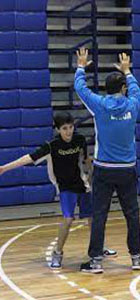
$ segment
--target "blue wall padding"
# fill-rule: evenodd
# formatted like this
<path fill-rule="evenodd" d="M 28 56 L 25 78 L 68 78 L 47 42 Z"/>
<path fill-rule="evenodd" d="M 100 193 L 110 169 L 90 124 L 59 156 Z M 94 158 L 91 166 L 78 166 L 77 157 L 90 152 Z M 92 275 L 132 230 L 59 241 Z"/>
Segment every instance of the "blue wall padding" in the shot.
<path fill-rule="evenodd" d="M 0 89 L 13 89 L 17 88 L 17 71 L 15 70 L 9 70 L 11 71 L 7 70 L 9 71 L 5 70 L 7 71 L 3 70 L 5 71 L 0 71 Z"/>
<path fill-rule="evenodd" d="M 15 13 L 13 12 L 0 12 L 0 30 L 2 31 L 6 31 L 15 30 Z M 0 4 L 1 6 L 1 1 Z"/>
<path fill-rule="evenodd" d="M 137 175 L 140 176 L 140 159 L 137 159 Z"/>
<path fill-rule="evenodd" d="M 140 178 L 138 178 L 138 195 L 140 195 Z"/>
<path fill-rule="evenodd" d="M 49 70 L 36 70 L 30 71 L 32 70 L 27 71 L 23 70 L 19 70 L 18 73 L 18 82 L 19 88 L 27 89 L 29 88 L 33 89 L 34 88 L 45 88 L 49 87 L 50 83 L 50 74 Z"/>
<path fill-rule="evenodd" d="M 138 69 L 133 69 L 133 73 L 137 80 L 138 80 L 138 81 L 140 85 L 140 70 Z"/>
<path fill-rule="evenodd" d="M 16 10 L 19 11 L 25 11 L 29 12 L 29 11 L 33 12 L 34 10 L 34 12 L 45 11 L 47 7 L 47 4 L 48 0 L 40 0 L 42 1 L 38 0 L 15 0 L 16 6 Z"/>
<path fill-rule="evenodd" d="M 21 129 L 19 128 L 15 128 L 17 129 L 1 129 L 0 134 L 0 148 L 13 147 L 19 147 L 21 144 Z"/>
<path fill-rule="evenodd" d="M 140 138 L 140 124 L 138 123 L 136 127 L 136 138 L 139 142 Z"/>
<path fill-rule="evenodd" d="M 21 112 L 21 126 L 24 127 L 31 127 L 48 126 L 52 126 L 53 122 L 53 116 L 52 109 L 51 107 L 49 108 L 34 109 L 34 114 L 32 110 L 33 109 L 22 109 Z"/>
<path fill-rule="evenodd" d="M 18 168 L 18 169 L 11 170 L 5 173 L 1 176 L 0 177 L 0 187 L 13 186 L 18 185 L 22 185 L 23 179 L 23 170 L 22 168 Z"/>
<path fill-rule="evenodd" d="M 140 68 L 140 50 L 138 51 L 132 51 L 132 56 L 133 68 Z"/>
<path fill-rule="evenodd" d="M 49 177 L 48 176 L 47 167 L 46 165 L 44 166 L 27 166 L 23 167 L 23 184 L 28 184 L 30 181 L 30 184 L 41 184 L 41 183 L 45 184 L 50 183 Z"/>
<path fill-rule="evenodd" d="M 2 188 L 0 188 L 0 206 L 13 205 L 18 205 L 23 203 L 23 187 L 19 186 L 21 187 L 16 186 L 18 187 Z"/>
<path fill-rule="evenodd" d="M 45 51 L 17 51 L 17 68 L 20 69 L 47 69 L 48 67 L 49 58 L 48 55 L 48 51 L 44 50 Z"/>
<path fill-rule="evenodd" d="M 139 122 L 140 124 L 140 109 L 139 109 L 137 118 L 137 122 Z"/>
<path fill-rule="evenodd" d="M 8 148 L 0 149 L 0 165 L 2 165 L 10 162 L 17 159 L 23 155 L 23 153 L 22 148 L 18 147 L 16 148 Z"/>
<path fill-rule="evenodd" d="M 133 14 L 132 17 L 132 21 L 133 31 L 140 32 L 140 14 Z"/>
<path fill-rule="evenodd" d="M 23 107 L 46 107 L 51 105 L 51 89 L 47 88 L 49 89 L 35 89 L 31 90 L 25 89 L 19 91 L 20 95 L 20 106 Z"/>
<path fill-rule="evenodd" d="M 0 70 L 3 69 L 16 69 L 16 53 L 13 49 L 13 51 L 0 51 Z"/>
<path fill-rule="evenodd" d="M 0 50 L 9 50 L 7 51 L 15 49 L 16 41 L 16 32 L 14 31 L 4 32 L 0 31 Z"/>
<path fill-rule="evenodd" d="M 0 10 L 1 12 L 6 11 L 15 11 L 15 0 L 0 0 Z"/>
<path fill-rule="evenodd" d="M 45 140 L 51 141 L 50 140 L 52 139 L 53 135 L 53 131 L 52 127 L 49 127 L 45 128 L 22 128 L 21 131 L 21 145 L 24 146 L 35 146 L 43 144 Z"/>
<path fill-rule="evenodd" d="M 17 11 L 15 19 L 15 29 L 21 31 L 42 31 L 46 30 L 47 23 L 46 12 L 34 13 L 18 13 Z"/>
<path fill-rule="evenodd" d="M 54 199 L 55 194 L 55 190 L 54 186 L 50 184 L 46 184 L 46 185 L 26 186 L 23 189 L 24 196 L 23 194 L 23 203 L 25 204 L 29 203 L 52 202 Z"/>
<path fill-rule="evenodd" d="M 140 141 L 136 141 L 136 153 L 138 158 L 140 158 Z"/>
<path fill-rule="evenodd" d="M 6 109 L 4 108 L 10 108 L 19 107 L 19 91 L 17 90 L 1 90 L 0 93 L 0 108 Z"/>
<path fill-rule="evenodd" d="M 40 31 L 42 32 L 16 32 L 16 46 L 17 50 L 46 50 L 48 47 L 48 34 L 45 30 L 44 32 Z"/>
<path fill-rule="evenodd" d="M 132 45 L 134 50 L 140 50 L 140 32 L 132 32 Z"/>
<path fill-rule="evenodd" d="M 9 109 L 11 110 L 7 109 L 9 110 L 0 110 L 0 128 L 9 128 L 20 127 L 21 119 L 21 110 L 19 109 Z"/>
<path fill-rule="evenodd" d="M 140 1 L 138 0 L 132 0 L 132 12 L 135 13 L 140 13 Z"/>

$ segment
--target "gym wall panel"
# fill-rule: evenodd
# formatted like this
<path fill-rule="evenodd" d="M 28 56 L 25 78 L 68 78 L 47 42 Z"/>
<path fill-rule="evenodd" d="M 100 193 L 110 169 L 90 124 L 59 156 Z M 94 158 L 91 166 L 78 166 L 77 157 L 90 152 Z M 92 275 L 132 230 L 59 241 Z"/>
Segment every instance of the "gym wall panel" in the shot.
<path fill-rule="evenodd" d="M 48 51 L 44 50 L 45 51 L 17 51 L 17 67 L 20 69 L 47 69 L 48 67 L 48 62 L 49 58 L 48 57 Z"/>
<path fill-rule="evenodd" d="M 49 141 L 53 136 L 53 123 L 51 103 L 50 74 L 48 67 L 49 58 L 48 49 L 48 34 L 46 30 L 47 22 L 47 13 L 46 15 L 47 0 L 1 0 L 0 3 L 0 68 L 0 126 L 1 130 L 0 135 L 0 156 L 1 164 L 7 163 L 33 151 L 39 146 L 47 140 Z M 4 174 L 0 179 L 0 205 L 10 205 L 26 203 L 36 203 L 54 200 L 55 190 L 48 178 L 46 160 L 39 166 L 35 167 L 33 164 L 10 171 Z M 36 195 L 39 190 L 40 195 Z"/>
<path fill-rule="evenodd" d="M 40 0 L 15 0 L 15 2 L 16 8 L 15 6 L 16 11 L 22 11 L 31 12 L 29 11 L 33 12 L 46 11 L 46 7 L 47 7 L 48 0 L 44 0 L 38 1 Z"/>
<path fill-rule="evenodd" d="M 16 30 L 21 31 L 44 31 L 46 28 L 47 23 L 46 12 L 34 13 L 33 12 L 27 13 L 18 13 L 17 11 L 15 18 L 15 26 Z"/>
<path fill-rule="evenodd" d="M 19 108 L 20 104 L 19 99 L 19 91 L 17 90 L 11 89 L 13 90 L 1 90 L 0 93 L 0 109 L 11 108 L 15 108 L 15 107 Z"/>
<path fill-rule="evenodd" d="M 32 109 L 22 109 L 21 112 L 21 126 L 24 127 L 32 127 L 41 126 L 39 127 L 46 126 L 51 126 L 53 121 L 53 119 L 52 108 L 42 108 L 40 109 L 34 109 L 34 113 L 33 115 Z"/>
<path fill-rule="evenodd" d="M 16 35 L 16 49 L 19 50 L 46 50 L 48 47 L 48 33 L 46 31 L 36 32 L 18 32 L 17 30 Z"/>

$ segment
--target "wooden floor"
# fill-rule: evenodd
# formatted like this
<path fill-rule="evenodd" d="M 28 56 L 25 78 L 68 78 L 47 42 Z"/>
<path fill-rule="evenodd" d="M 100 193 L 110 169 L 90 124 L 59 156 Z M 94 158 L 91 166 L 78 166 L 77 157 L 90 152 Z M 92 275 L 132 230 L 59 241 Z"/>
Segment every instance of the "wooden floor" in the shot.
<path fill-rule="evenodd" d="M 49 269 L 48 265 L 50 258 L 51 252 L 56 242 L 57 231 L 61 218 L 59 217 L 52 218 L 52 217 L 14 221 L 0 222 L 0 275 L 1 279 L 0 284 L 0 300 L 18 300 L 22 299 L 31 300 L 86 300 L 90 299 L 99 300 L 125 300 L 140 299 L 140 272 L 131 270 L 131 264 L 126 245 L 126 231 L 125 222 L 120 212 L 112 212 L 109 216 L 106 233 L 106 243 L 109 247 L 118 250 L 118 257 L 115 259 L 104 260 L 104 273 L 96 275 L 86 274 L 80 273 L 79 269 L 80 263 L 87 260 L 87 248 L 89 237 L 88 226 L 83 222 L 75 221 L 72 228 L 70 235 L 65 247 L 64 264 L 63 269 L 59 272 L 55 272 Z"/>

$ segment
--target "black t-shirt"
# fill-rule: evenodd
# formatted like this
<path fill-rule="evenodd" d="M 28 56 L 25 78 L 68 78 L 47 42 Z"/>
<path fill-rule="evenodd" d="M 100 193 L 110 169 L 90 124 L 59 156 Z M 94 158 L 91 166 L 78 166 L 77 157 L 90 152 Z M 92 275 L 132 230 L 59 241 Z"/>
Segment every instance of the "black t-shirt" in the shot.
<path fill-rule="evenodd" d="M 81 193 L 86 191 L 87 185 L 87 181 L 83 172 L 82 163 L 83 159 L 86 159 L 87 155 L 87 147 L 85 138 L 82 135 L 74 134 L 72 139 L 70 142 L 66 142 L 59 136 L 50 142 L 47 142 L 34 152 L 30 156 L 35 164 L 37 164 L 46 159 L 47 160 L 47 156 L 51 154 L 54 176 L 55 175 L 60 191 L 69 190 L 76 193 Z"/>

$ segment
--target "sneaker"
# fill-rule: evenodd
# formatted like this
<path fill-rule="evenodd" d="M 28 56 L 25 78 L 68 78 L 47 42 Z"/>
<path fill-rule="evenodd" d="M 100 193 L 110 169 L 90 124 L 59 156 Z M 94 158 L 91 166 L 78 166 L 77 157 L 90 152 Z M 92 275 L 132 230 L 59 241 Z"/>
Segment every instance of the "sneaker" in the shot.
<path fill-rule="evenodd" d="M 53 251 L 52 255 L 52 259 L 50 267 L 52 269 L 61 269 L 62 267 L 63 252 L 61 253 L 60 254 L 55 251 Z"/>
<path fill-rule="evenodd" d="M 140 270 L 140 255 L 139 254 L 137 255 L 131 256 L 132 262 L 132 269 L 135 270 Z"/>
<path fill-rule="evenodd" d="M 111 249 L 105 248 L 103 250 L 103 257 L 117 257 L 118 253 L 117 255 L 117 251 Z"/>
<path fill-rule="evenodd" d="M 80 271 L 87 273 L 97 273 L 95 274 L 99 273 L 103 273 L 104 271 L 102 265 L 102 260 L 96 259 L 91 259 L 89 262 L 81 264 Z"/>

